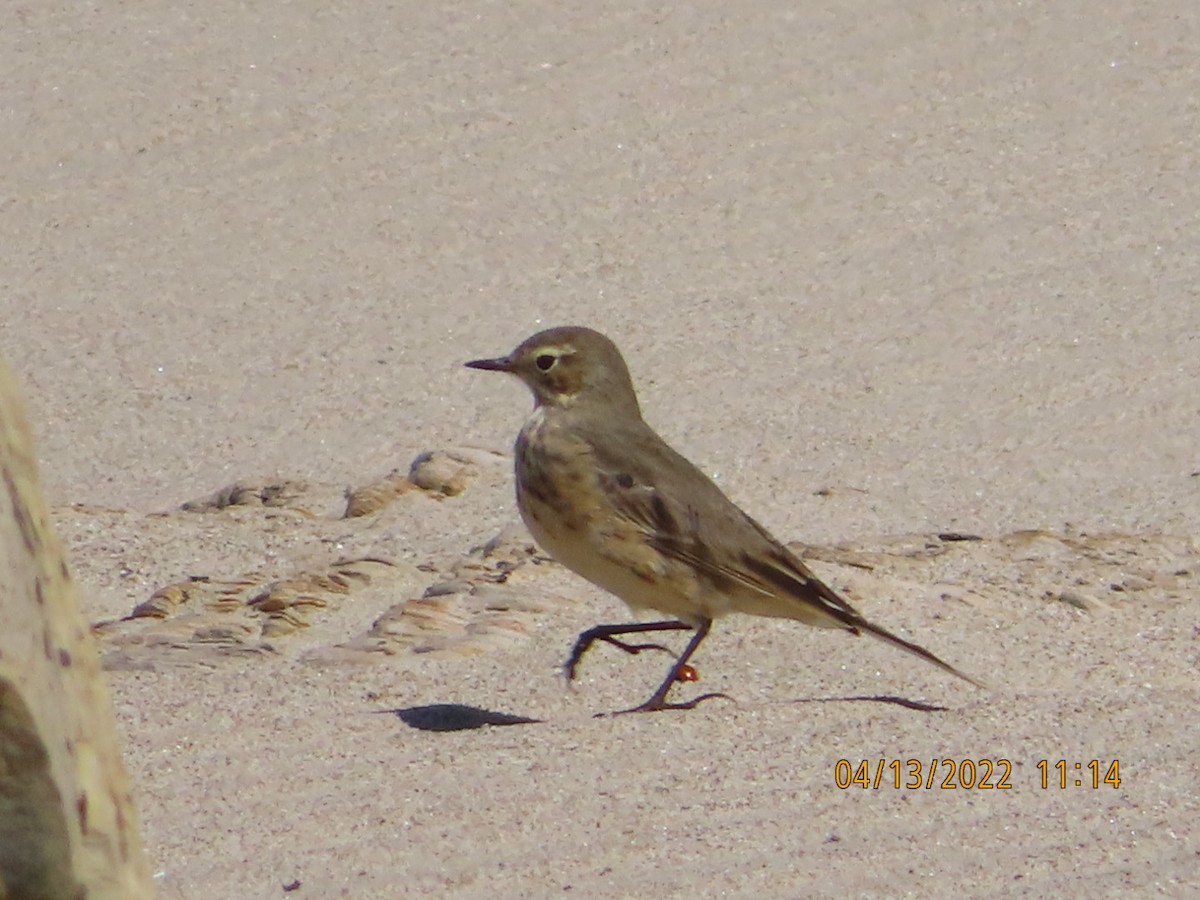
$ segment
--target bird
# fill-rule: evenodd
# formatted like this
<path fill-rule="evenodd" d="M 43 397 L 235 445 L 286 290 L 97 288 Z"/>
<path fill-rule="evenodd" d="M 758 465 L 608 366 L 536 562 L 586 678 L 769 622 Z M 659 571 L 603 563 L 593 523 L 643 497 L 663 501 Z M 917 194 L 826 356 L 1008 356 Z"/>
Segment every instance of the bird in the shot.
<path fill-rule="evenodd" d="M 599 640 L 633 654 L 652 649 L 672 652 L 658 643 L 631 643 L 620 636 L 672 631 L 691 631 L 690 640 L 650 699 L 622 713 L 690 709 L 704 701 L 729 695 L 711 692 L 683 702 L 667 700 L 673 685 L 696 677 L 689 661 L 720 616 L 736 613 L 797 620 L 809 625 L 872 635 L 981 688 L 986 686 L 928 651 L 871 622 L 817 576 L 797 556 L 732 501 L 706 474 L 665 442 L 643 418 L 628 366 L 615 344 L 605 335 L 587 327 L 563 326 L 536 332 L 503 357 L 470 360 L 466 367 L 515 375 L 533 392 L 534 408 L 518 434 L 514 449 L 516 498 L 520 515 L 537 544 L 557 562 L 625 602 L 635 614 L 650 610 L 669 617 L 659 621 L 598 625 L 580 633 L 563 667 L 568 681 L 574 680 L 582 656 Z"/>

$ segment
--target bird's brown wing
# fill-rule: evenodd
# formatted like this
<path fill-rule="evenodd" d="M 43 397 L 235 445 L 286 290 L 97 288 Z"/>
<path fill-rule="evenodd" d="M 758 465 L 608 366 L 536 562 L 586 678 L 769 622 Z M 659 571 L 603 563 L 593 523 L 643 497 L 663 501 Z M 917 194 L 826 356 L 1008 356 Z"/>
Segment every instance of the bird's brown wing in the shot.
<path fill-rule="evenodd" d="M 854 630 L 867 625 L 861 616 L 758 523 L 741 511 L 708 477 L 644 426 L 635 433 L 592 444 L 601 485 L 617 513 L 638 528 L 647 544 L 668 557 L 687 564 L 710 581 L 716 590 L 743 587 L 786 606 L 795 605 L 791 616 L 811 623 Z M 604 447 L 622 447 L 620 454 L 605 455 Z"/>
<path fill-rule="evenodd" d="M 639 529 L 647 545 L 668 557 L 689 565 L 717 590 L 748 588 L 769 601 L 782 605 L 777 614 L 816 624 L 868 633 L 979 687 L 985 686 L 923 648 L 868 621 L 765 529 L 734 504 L 710 478 L 665 443 L 643 422 L 638 427 L 591 444 L 601 485 L 616 513 Z M 606 454 L 603 447 L 620 448 Z"/>

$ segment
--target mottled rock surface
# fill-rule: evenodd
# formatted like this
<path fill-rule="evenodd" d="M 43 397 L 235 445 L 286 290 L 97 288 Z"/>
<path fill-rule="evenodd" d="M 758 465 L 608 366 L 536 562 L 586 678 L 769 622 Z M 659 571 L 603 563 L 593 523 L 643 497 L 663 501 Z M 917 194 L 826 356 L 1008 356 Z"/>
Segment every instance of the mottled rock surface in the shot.
<path fill-rule="evenodd" d="M 72 573 L 39 488 L 35 454 L 15 380 L 5 361 L 0 360 L 0 620 L 0 825 L 0 898 L 107 898 L 129 900 L 153 895 L 129 784 L 118 745 L 113 708 L 93 640 L 77 606 Z"/>

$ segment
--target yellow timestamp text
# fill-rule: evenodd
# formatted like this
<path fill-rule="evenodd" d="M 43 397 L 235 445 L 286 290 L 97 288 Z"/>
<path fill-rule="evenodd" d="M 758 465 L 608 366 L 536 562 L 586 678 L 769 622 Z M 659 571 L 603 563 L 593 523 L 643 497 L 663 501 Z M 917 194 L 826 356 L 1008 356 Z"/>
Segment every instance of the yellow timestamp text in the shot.
<path fill-rule="evenodd" d="M 911 758 L 905 760 L 880 758 L 853 762 L 839 758 L 834 767 L 835 786 L 843 790 L 855 787 L 866 789 L 879 789 L 884 787 L 912 790 L 925 789 L 1008 790 L 1013 788 L 1011 781 L 1013 765 L 1008 759 L 925 759 Z"/>
<path fill-rule="evenodd" d="M 1007 758 L 987 759 L 914 758 L 904 759 L 877 758 L 856 760 L 838 759 L 834 767 L 834 780 L 837 788 L 844 790 L 856 787 L 863 789 L 950 790 L 1011 790 L 1014 764 Z M 1104 761 L 1097 759 L 1077 762 L 1042 759 L 1035 766 L 1039 774 L 1039 785 L 1042 790 L 1075 788 L 1098 789 L 1106 787 L 1119 788 L 1121 781 L 1119 760 Z"/>
<path fill-rule="evenodd" d="M 1081 788 L 1098 789 L 1107 786 L 1117 789 L 1121 783 L 1119 759 L 1107 762 L 1096 760 L 1072 762 L 1062 759 L 1052 761 L 1047 759 L 1037 761 L 1036 767 L 1040 775 L 1040 788 L 1045 789 L 1056 789 Z"/>

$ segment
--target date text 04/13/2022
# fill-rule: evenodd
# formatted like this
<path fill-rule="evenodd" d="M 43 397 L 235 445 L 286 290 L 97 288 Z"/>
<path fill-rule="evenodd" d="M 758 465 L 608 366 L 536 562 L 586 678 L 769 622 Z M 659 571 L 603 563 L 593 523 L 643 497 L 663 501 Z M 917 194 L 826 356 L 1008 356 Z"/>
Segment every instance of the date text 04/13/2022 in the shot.
<path fill-rule="evenodd" d="M 834 768 L 835 785 L 840 789 L 855 787 L 877 790 L 886 787 L 911 790 L 925 789 L 1008 790 L 1014 787 L 1012 780 L 1013 764 L 1009 759 L 913 759 L 880 759 L 854 761 L 839 759 Z M 1107 762 L 1096 759 L 1085 762 L 1042 759 L 1035 766 L 1039 773 L 1038 787 L 1044 790 L 1076 788 L 1099 789 L 1103 787 L 1119 788 L 1121 782 L 1119 760 Z"/>

